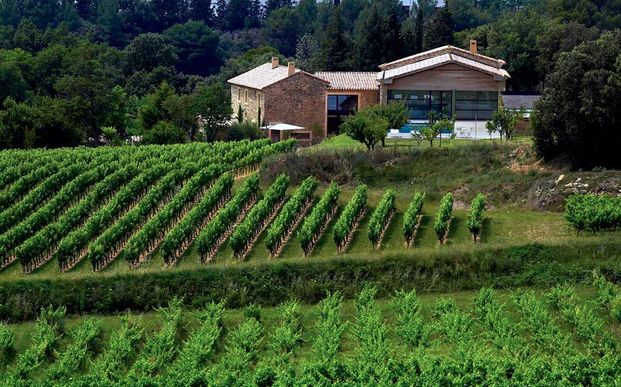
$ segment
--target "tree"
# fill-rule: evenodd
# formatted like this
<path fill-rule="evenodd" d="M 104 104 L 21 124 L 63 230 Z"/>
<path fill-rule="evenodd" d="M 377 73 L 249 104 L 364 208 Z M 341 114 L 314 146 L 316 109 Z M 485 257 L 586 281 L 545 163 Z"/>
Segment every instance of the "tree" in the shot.
<path fill-rule="evenodd" d="M 410 115 L 405 103 L 394 101 L 387 104 L 383 104 L 375 105 L 369 108 L 370 113 L 378 116 L 386 120 L 388 124 L 388 129 L 399 129 L 407 123 Z M 383 147 L 385 144 L 385 135 L 381 140 Z"/>
<path fill-rule="evenodd" d="M 604 34 L 595 41 L 581 44 L 570 52 L 561 55 L 555 66 L 554 72 L 548 75 L 542 98 L 536 104 L 536 111 L 531 122 L 536 150 L 540 156 L 549 159 L 559 156 L 565 156 L 571 162 L 573 167 L 592 167 L 596 166 L 621 167 L 621 159 L 618 154 L 621 144 L 621 134 L 619 127 L 621 120 L 621 31 L 617 30 Z"/>
<path fill-rule="evenodd" d="M 166 42 L 165 38 L 161 34 L 147 33 L 136 36 L 132 41 L 125 49 L 126 62 L 127 72 L 130 74 L 136 71 L 150 71 L 158 67 L 162 67 L 173 66 L 177 59 L 174 47 Z"/>
<path fill-rule="evenodd" d="M 230 100 L 226 90 L 220 83 L 215 83 L 208 86 L 202 85 L 197 88 L 192 97 L 193 110 L 202 120 L 202 127 L 207 141 L 214 141 L 218 133 L 225 130 L 233 112 L 230 104 Z"/>
<path fill-rule="evenodd" d="M 490 134 L 490 137 L 493 133 L 498 132 L 501 140 L 504 136 L 507 141 L 511 139 L 516 126 L 518 121 L 523 114 L 517 111 L 506 109 L 501 109 L 493 113 L 490 121 L 486 122 L 486 128 Z"/>
<path fill-rule="evenodd" d="M 439 137 L 441 141 L 442 132 L 452 132 L 454 129 L 454 121 L 444 118 L 443 118 L 434 122 L 430 121 L 430 126 L 425 127 L 421 130 L 421 134 L 424 139 L 430 143 L 430 147 L 433 147 L 433 141 Z"/>
<path fill-rule="evenodd" d="M 6 98 L 12 98 L 18 101 L 23 101 L 26 97 L 26 93 L 28 89 L 28 85 L 25 80 L 20 69 L 15 63 L 0 61 L 0 85 L 3 85 L 0 89 L 0 105 L 4 102 Z"/>
<path fill-rule="evenodd" d="M 400 33 L 401 40 L 403 41 L 403 47 L 405 55 L 410 55 L 418 53 L 422 51 L 423 29 L 423 12 L 421 8 L 417 8 L 416 16 L 409 16 L 402 25 Z"/>
<path fill-rule="evenodd" d="M 264 26 L 264 35 L 268 43 L 276 48 L 285 56 L 292 56 L 295 54 L 296 44 L 300 29 L 299 17 L 296 11 L 290 7 L 283 7 L 271 12 L 265 21 Z"/>
<path fill-rule="evenodd" d="M 368 108 L 361 110 L 355 114 L 347 117 L 341 126 L 341 132 L 346 134 L 351 138 L 365 144 L 368 150 L 372 150 L 378 142 L 381 142 L 386 136 L 389 126 L 388 121 Z"/>
<path fill-rule="evenodd" d="M 321 69 L 321 50 L 318 42 L 312 34 L 305 34 L 299 38 L 296 47 L 296 53 L 295 58 L 297 66 L 306 71 L 312 73 Z"/>
<path fill-rule="evenodd" d="M 366 70 L 371 71 L 376 70 L 377 66 L 383 63 L 397 59 L 402 56 L 402 44 L 400 36 L 400 29 L 401 25 L 399 15 L 400 7 L 396 0 L 384 1 L 374 0 L 360 15 L 355 27 L 354 54 L 354 61 L 361 70 Z"/>
<path fill-rule="evenodd" d="M 444 6 L 433 15 L 429 21 L 423 37 L 423 50 L 428 50 L 453 43 L 453 21 L 450 9 L 447 1 Z"/>
<path fill-rule="evenodd" d="M 292 8 L 293 4 L 292 0 L 267 0 L 265 3 L 265 14 L 266 18 L 269 17 L 272 12 L 282 8 L 287 7 Z"/>
<path fill-rule="evenodd" d="M 542 33 L 537 36 L 537 47 L 538 51 L 537 64 L 537 69 L 542 76 L 553 72 L 555 64 L 560 57 L 561 53 L 570 51 L 581 43 L 594 40 L 598 37 L 599 33 L 596 27 L 589 28 L 577 22 L 561 23 L 555 21 L 548 24 L 548 26 Z"/>
<path fill-rule="evenodd" d="M 100 29 L 101 40 L 114 47 L 123 47 L 126 43 L 126 39 L 123 30 L 123 22 L 119 15 L 119 0 L 100 0 L 97 7 L 97 23 Z"/>
<path fill-rule="evenodd" d="M 176 63 L 176 67 L 178 71 L 191 74 L 209 75 L 217 71 L 222 63 L 221 54 L 219 44 L 219 34 L 208 27 L 205 23 L 198 21 L 189 21 L 183 24 L 178 24 L 164 31 L 163 36 L 167 42 L 173 46 L 178 59 Z"/>
<path fill-rule="evenodd" d="M 179 128 L 175 125 L 167 121 L 160 121 L 153 127 L 143 134 L 142 143 L 147 144 L 168 144 L 183 143 L 187 141 L 186 135 L 183 130 Z"/>
<path fill-rule="evenodd" d="M 202 22 L 211 27 L 215 27 L 215 18 L 214 11 L 211 0 L 192 0 L 190 4 L 190 19 Z"/>
<path fill-rule="evenodd" d="M 341 15 L 340 6 L 331 6 L 331 9 L 324 41 L 323 46 L 325 61 L 325 69 L 331 71 L 345 70 L 348 67 L 346 63 L 348 54 L 348 45 L 346 41 L 343 29 L 343 23 Z"/>

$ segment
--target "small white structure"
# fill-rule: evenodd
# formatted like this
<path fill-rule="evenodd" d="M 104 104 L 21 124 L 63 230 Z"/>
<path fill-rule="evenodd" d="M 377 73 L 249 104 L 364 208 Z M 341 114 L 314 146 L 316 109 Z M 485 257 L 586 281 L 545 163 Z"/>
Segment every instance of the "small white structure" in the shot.
<path fill-rule="evenodd" d="M 300 126 L 284 123 L 277 123 L 275 124 L 267 125 L 261 128 L 268 131 L 268 137 L 274 142 L 282 141 L 289 138 L 295 138 L 300 146 L 310 146 L 312 143 L 312 131 Z"/>

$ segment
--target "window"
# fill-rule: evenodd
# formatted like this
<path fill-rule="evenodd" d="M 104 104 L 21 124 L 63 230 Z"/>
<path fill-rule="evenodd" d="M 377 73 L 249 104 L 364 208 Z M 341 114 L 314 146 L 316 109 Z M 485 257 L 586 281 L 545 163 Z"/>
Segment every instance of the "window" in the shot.
<path fill-rule="evenodd" d="M 430 111 L 439 114 L 443 113 L 450 117 L 452 116 L 452 112 L 451 108 L 452 102 L 452 91 L 433 91 L 403 90 L 390 90 L 388 93 L 388 101 L 400 101 L 404 102 L 410 112 L 410 120 L 428 120 Z"/>
<path fill-rule="evenodd" d="M 237 97 L 238 101 L 241 101 L 241 89 L 238 88 L 237 91 Z"/>
<path fill-rule="evenodd" d="M 339 133 L 340 129 L 339 130 L 340 125 L 347 116 L 355 113 L 358 109 L 358 95 L 328 95 L 327 99 L 328 108 L 328 134 Z"/>
<path fill-rule="evenodd" d="M 457 91 L 455 97 L 455 101 L 456 119 L 461 120 L 489 120 L 498 107 L 498 93 L 494 91 Z"/>

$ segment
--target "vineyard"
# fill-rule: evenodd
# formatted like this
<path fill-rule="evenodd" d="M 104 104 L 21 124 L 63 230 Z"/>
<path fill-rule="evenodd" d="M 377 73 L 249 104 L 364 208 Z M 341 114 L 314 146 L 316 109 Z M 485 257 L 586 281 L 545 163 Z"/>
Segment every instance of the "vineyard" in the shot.
<path fill-rule="evenodd" d="M 273 144 L 268 140 L 208 144 L 202 143 L 170 146 L 124 147 L 42 151 L 8 151 L 0 153 L 0 165 L 5 165 L 0 176 L 0 262 L 3 269 L 18 261 L 24 272 L 30 273 L 52 260 L 57 262 L 60 271 L 68 271 L 83 261 L 90 262 L 94 271 L 102 270 L 115 260 L 123 260 L 133 267 L 138 266 L 150 259 L 153 252 L 161 246 L 168 263 L 174 262 L 205 224 L 228 201 L 234 179 L 242 178 L 257 170 L 260 162 L 267 155 L 292 149 L 294 142 L 290 141 Z M 255 176 L 254 192 L 258 190 L 258 181 Z"/>
<path fill-rule="evenodd" d="M 596 273 L 592 285 L 575 288 L 559 285 L 540 294 L 531 290 L 497 291 L 487 288 L 457 298 L 420 295 L 413 291 L 398 291 L 389 299 L 376 300 L 376 288 L 367 285 L 352 302 L 346 301 L 337 293 L 329 295 L 317 305 L 307 306 L 290 300 L 275 308 L 250 307 L 243 310 L 226 310 L 222 303 L 211 303 L 193 312 L 184 311 L 178 301 L 142 317 L 128 314 L 115 317 L 84 317 L 69 320 L 62 308 L 42 310 L 36 322 L 20 327 L 32 336 L 25 341 L 16 337 L 17 326 L 0 325 L 0 373 L 2 380 L 12 386 L 28 383 L 74 385 L 334 385 L 614 385 L 618 383 L 621 360 L 619 329 L 621 321 L 621 289 Z"/>

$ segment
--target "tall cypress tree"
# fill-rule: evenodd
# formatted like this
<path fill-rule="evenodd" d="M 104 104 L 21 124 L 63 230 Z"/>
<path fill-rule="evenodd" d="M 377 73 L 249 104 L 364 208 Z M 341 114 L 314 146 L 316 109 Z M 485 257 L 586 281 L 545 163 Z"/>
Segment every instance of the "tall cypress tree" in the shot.
<path fill-rule="evenodd" d="M 424 36 L 423 29 L 424 23 L 423 8 L 419 7 L 417 12 L 415 25 L 414 38 L 414 53 L 420 53 L 423 49 L 423 34 Z"/>
<path fill-rule="evenodd" d="M 341 15 L 340 6 L 333 6 L 331 12 L 328 22 L 324 43 L 325 69 L 330 71 L 347 70 L 347 43 L 345 39 L 343 28 L 343 23 Z"/>
<path fill-rule="evenodd" d="M 398 12 L 400 7 L 396 0 L 384 1 L 374 0 L 370 7 L 367 7 L 361 14 L 356 23 L 355 32 L 356 38 L 354 52 L 354 60 L 358 68 L 369 71 L 376 70 L 378 65 L 398 58 L 402 53 L 402 43 L 400 33 L 401 26 Z"/>

